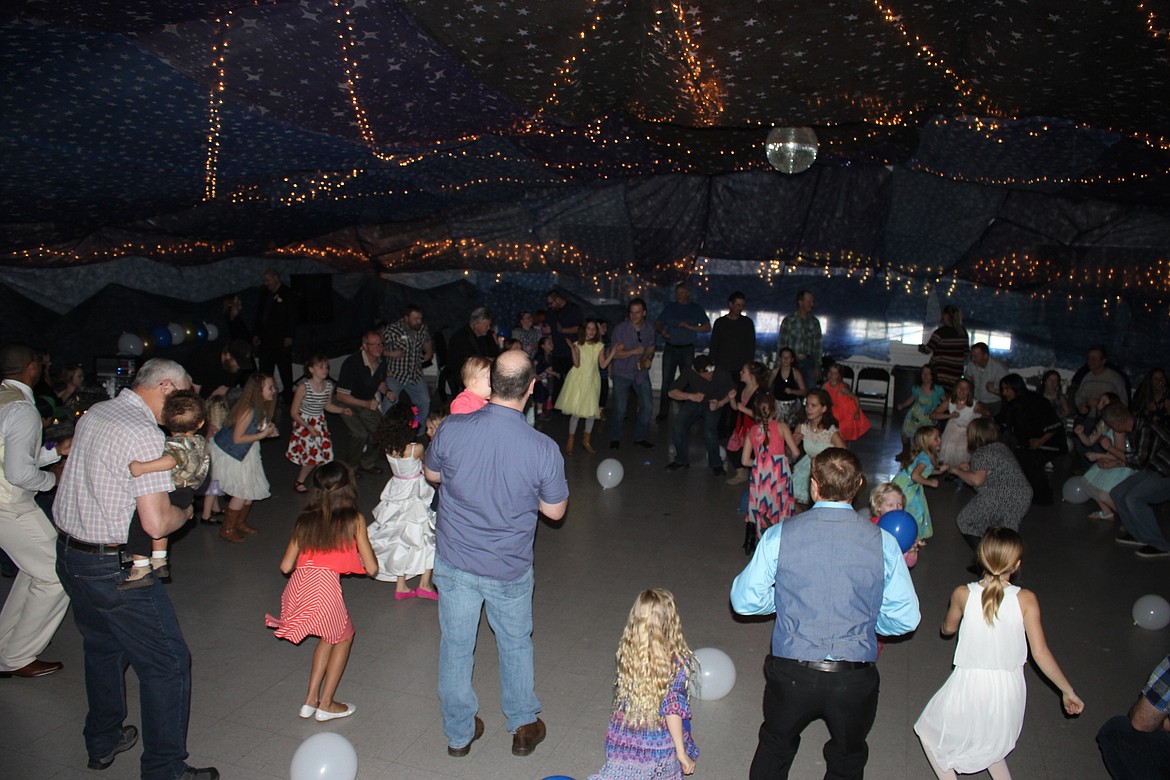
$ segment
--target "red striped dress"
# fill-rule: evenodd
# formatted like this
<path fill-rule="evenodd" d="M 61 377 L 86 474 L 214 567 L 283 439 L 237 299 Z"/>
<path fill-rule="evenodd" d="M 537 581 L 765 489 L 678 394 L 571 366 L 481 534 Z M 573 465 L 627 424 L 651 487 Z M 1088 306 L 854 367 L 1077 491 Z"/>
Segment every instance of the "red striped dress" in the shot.
<path fill-rule="evenodd" d="M 280 619 L 266 614 L 266 626 L 276 629 L 275 636 L 299 643 L 307 636 L 316 636 L 333 645 L 352 637 L 355 632 L 343 599 L 339 574 L 364 573 L 364 567 L 354 543 L 342 549 L 330 551 L 302 551 L 298 557 L 295 569 L 282 595 Z"/>

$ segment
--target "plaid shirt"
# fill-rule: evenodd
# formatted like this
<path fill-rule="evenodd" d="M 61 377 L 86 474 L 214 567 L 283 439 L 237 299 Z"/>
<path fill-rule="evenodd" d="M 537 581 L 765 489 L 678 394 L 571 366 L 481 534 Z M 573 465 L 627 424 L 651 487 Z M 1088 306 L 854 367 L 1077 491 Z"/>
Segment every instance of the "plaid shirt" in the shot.
<path fill-rule="evenodd" d="M 802 318 L 795 313 L 784 318 L 781 324 L 778 339 L 778 346 L 791 348 L 796 354 L 798 361 L 810 358 L 819 361 L 822 353 L 822 333 L 819 320 L 810 314 L 807 318 Z"/>
<path fill-rule="evenodd" d="M 136 497 L 162 492 L 167 494 L 174 489 L 170 470 L 132 478 L 128 469 L 131 461 L 151 461 L 163 455 L 165 438 L 153 414 L 142 398 L 130 389 L 126 389 L 115 399 L 97 404 L 89 409 L 78 422 L 54 506 L 54 521 L 58 528 L 70 536 L 94 544 L 121 544 L 126 542 L 129 524 L 136 508 Z"/>
<path fill-rule="evenodd" d="M 407 383 L 414 382 L 422 377 L 422 369 L 424 346 L 431 338 L 425 323 L 416 331 L 405 324 L 405 320 L 401 319 L 385 327 L 382 333 L 385 352 L 403 350 L 402 357 L 387 357 L 390 375 L 400 381 Z"/>
<path fill-rule="evenodd" d="M 1170 712 L 1170 654 L 1157 665 L 1141 694 L 1157 709 L 1163 712 Z"/>
<path fill-rule="evenodd" d="M 1161 426 L 1141 417 L 1135 417 L 1134 428 L 1131 434 L 1133 442 L 1133 452 L 1127 460 L 1127 465 L 1135 468 L 1152 470 L 1164 477 L 1170 477 L 1170 434 Z"/>

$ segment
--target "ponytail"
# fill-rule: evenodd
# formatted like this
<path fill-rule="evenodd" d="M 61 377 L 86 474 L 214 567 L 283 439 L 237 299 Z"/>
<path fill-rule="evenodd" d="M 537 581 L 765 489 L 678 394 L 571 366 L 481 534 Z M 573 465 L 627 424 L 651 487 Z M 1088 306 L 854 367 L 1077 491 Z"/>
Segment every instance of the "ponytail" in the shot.
<path fill-rule="evenodd" d="M 1005 589 L 1021 558 L 1023 547 L 1022 540 L 1017 532 L 1007 528 L 993 527 L 981 539 L 978 550 L 978 560 L 986 573 L 992 581 L 984 587 L 981 599 L 984 618 L 988 625 L 993 625 L 1004 596 Z"/>

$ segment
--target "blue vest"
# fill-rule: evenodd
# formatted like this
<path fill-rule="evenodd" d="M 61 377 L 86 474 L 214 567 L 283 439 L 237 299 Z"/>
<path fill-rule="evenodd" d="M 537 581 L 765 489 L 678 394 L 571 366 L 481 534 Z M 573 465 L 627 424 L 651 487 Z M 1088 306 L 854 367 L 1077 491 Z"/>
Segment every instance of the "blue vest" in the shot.
<path fill-rule="evenodd" d="M 221 450 L 238 461 L 242 461 L 255 442 L 235 443 L 233 436 L 234 424 L 220 429 L 214 436 L 214 440 Z M 256 422 L 254 414 L 245 432 L 247 436 L 260 432 Z"/>
<path fill-rule="evenodd" d="M 877 660 L 875 625 L 882 603 L 884 584 L 883 548 L 880 528 L 867 520 L 862 520 L 852 509 L 821 507 L 783 521 L 774 591 L 776 619 L 772 642 L 772 655 L 797 660 L 833 660 L 871 662 Z"/>

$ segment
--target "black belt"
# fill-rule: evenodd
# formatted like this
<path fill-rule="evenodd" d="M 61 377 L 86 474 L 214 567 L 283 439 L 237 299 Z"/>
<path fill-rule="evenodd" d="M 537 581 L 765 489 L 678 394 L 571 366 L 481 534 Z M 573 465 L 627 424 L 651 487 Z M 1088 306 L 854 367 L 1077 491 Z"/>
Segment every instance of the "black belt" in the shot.
<path fill-rule="evenodd" d="M 810 669 L 825 672 L 835 672 L 857 670 L 874 666 L 874 662 L 861 662 L 828 660 L 810 661 L 806 660 L 786 659 L 782 659 Z"/>
<path fill-rule="evenodd" d="M 122 544 L 95 544 L 74 538 L 62 531 L 58 531 L 58 539 L 65 546 L 71 549 L 84 553 L 102 555 L 118 555 L 125 549 L 126 545 Z"/>

